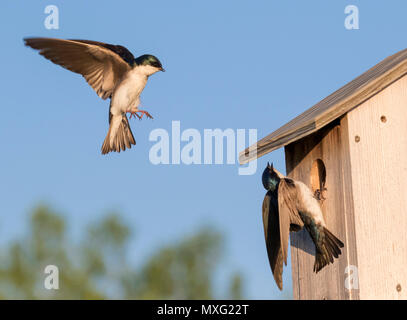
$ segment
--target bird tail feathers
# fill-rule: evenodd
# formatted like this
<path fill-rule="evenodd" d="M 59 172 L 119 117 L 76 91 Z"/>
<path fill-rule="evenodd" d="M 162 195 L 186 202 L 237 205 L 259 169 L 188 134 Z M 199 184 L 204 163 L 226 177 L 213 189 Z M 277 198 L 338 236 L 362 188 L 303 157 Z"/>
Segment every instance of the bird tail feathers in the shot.
<path fill-rule="evenodd" d="M 127 116 L 125 114 L 113 116 L 110 112 L 110 124 L 108 132 L 106 137 L 102 146 L 102 154 L 106 154 L 112 151 L 117 152 L 123 151 L 127 148 L 130 149 L 131 145 L 135 145 L 136 143 L 128 122 Z"/>
<path fill-rule="evenodd" d="M 343 248 L 344 244 L 326 228 L 323 228 L 324 240 L 322 244 L 319 248 L 317 247 L 315 260 L 314 267 L 314 272 L 318 273 L 322 268 L 331 263 L 333 264 L 334 258 L 338 258 L 341 253 L 341 248 Z"/>

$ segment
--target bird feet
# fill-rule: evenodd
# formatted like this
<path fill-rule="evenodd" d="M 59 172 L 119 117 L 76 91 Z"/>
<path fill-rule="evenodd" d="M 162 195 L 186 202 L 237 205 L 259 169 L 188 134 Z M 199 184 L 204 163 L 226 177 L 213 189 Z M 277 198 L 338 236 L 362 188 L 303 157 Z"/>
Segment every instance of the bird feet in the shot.
<path fill-rule="evenodd" d="M 153 118 L 147 111 L 143 110 L 141 110 L 137 111 L 141 113 L 140 119 L 142 119 L 142 118 L 145 114 L 147 118 L 153 119 Z"/>
<path fill-rule="evenodd" d="M 130 114 L 129 120 L 130 119 L 134 116 L 134 118 L 138 117 L 140 121 L 141 117 L 135 112 L 129 112 Z"/>
<path fill-rule="evenodd" d="M 139 110 L 136 112 L 129 112 L 130 114 L 130 120 L 134 115 L 134 117 L 138 117 L 139 120 L 141 120 L 145 114 L 147 118 L 153 119 L 153 118 L 147 111 L 143 110 Z M 141 116 L 137 114 L 140 113 L 141 113 Z"/>
<path fill-rule="evenodd" d="M 325 193 L 327 190 L 328 189 L 324 187 L 320 189 L 316 189 L 314 195 L 315 198 L 319 201 L 321 201 L 321 203 L 325 201 L 326 200 Z"/>

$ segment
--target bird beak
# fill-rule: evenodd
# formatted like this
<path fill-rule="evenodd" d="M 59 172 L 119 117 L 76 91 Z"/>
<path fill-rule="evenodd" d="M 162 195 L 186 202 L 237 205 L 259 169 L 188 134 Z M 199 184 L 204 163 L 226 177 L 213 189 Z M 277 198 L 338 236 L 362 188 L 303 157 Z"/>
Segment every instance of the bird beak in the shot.
<path fill-rule="evenodd" d="M 167 71 L 163 68 L 161 68 L 160 71 L 164 72 Z"/>

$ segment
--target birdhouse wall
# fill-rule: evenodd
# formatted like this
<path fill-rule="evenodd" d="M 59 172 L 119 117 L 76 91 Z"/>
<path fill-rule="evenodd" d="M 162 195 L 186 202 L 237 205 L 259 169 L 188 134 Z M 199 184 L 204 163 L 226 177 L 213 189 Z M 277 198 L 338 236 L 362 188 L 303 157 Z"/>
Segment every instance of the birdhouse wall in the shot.
<path fill-rule="evenodd" d="M 327 226 L 335 235 L 345 243 L 341 256 L 317 274 L 313 273 L 315 249 L 307 232 L 291 233 L 291 254 L 294 298 L 299 299 L 407 299 L 407 93 L 407 77 L 404 76 L 364 102 L 333 123 L 308 136 L 285 147 L 287 176 L 302 181 L 312 188 L 318 187 L 318 179 L 323 179 L 321 163 L 325 166 L 326 179 L 325 186 L 326 190 L 321 193 L 326 198 L 321 205 Z"/>
<path fill-rule="evenodd" d="M 359 293 L 361 299 L 407 299 L 407 77 L 406 75 L 347 114 L 354 211 L 359 282 Z"/>
<path fill-rule="evenodd" d="M 290 233 L 292 271 L 294 295 L 294 299 L 358 299 L 358 292 L 354 290 L 346 290 L 345 285 L 345 269 L 350 265 L 357 265 L 355 234 L 353 219 L 352 194 L 348 187 L 350 183 L 350 173 L 349 150 L 347 134 L 347 130 L 339 120 L 313 134 L 285 147 L 287 175 L 292 178 L 303 182 L 313 189 L 319 186 L 327 190 L 321 190 L 321 196 L 326 199 L 321 201 L 321 206 L 328 229 L 345 244 L 340 257 L 332 264 L 325 267 L 317 274 L 312 271 L 315 259 L 315 247 L 308 233 L 305 229 L 299 232 Z M 317 181 L 324 179 L 322 165 L 325 169 L 325 183 Z"/>

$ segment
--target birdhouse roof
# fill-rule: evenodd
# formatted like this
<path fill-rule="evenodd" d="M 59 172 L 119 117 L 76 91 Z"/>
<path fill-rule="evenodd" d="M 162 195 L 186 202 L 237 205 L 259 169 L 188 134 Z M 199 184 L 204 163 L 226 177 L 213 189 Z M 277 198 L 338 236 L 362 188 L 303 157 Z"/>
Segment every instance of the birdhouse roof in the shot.
<path fill-rule="evenodd" d="M 260 157 L 272 151 L 296 141 L 320 129 L 358 106 L 391 84 L 399 79 L 407 73 L 407 48 L 385 59 L 358 77 L 324 99 L 298 116 L 275 131 L 240 153 L 239 158 L 239 162 L 243 164 Z"/>

